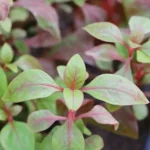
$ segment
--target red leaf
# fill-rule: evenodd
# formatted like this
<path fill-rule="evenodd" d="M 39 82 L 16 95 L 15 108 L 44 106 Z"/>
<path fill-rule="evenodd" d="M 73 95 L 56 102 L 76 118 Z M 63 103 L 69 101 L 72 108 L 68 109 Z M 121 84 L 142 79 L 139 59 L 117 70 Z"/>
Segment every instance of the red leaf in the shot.
<path fill-rule="evenodd" d="M 107 124 L 114 125 L 116 131 L 117 127 L 118 129 L 119 124 L 113 116 L 103 107 L 99 105 L 96 105 L 92 110 L 86 113 L 82 114 L 81 115 L 77 117 L 77 119 L 82 118 L 88 118 L 86 117 L 92 118 L 96 121 L 101 124 Z"/>
<path fill-rule="evenodd" d="M 78 30 L 76 31 L 72 34 L 63 39 L 59 44 L 52 48 L 53 52 L 54 50 L 55 52 L 53 56 L 53 58 L 61 60 L 65 60 L 68 61 L 72 56 L 73 55 L 77 53 L 86 61 L 86 63 L 90 64 L 94 64 L 93 60 L 89 57 L 85 55 L 85 52 L 93 47 L 94 43 L 94 38 L 93 38 L 84 31 L 82 30 Z"/>
<path fill-rule="evenodd" d="M 45 20 L 43 23 L 43 25 L 45 21 L 47 21 L 49 22 L 45 24 L 49 24 L 49 26 L 50 27 L 44 28 L 44 30 L 49 32 L 54 36 L 58 37 L 58 38 L 60 37 L 59 33 L 58 16 L 56 11 L 53 7 L 46 4 L 45 1 L 45 0 L 18 0 L 15 4 L 15 6 L 23 7 L 28 10 L 34 15 L 37 20 L 38 18 L 39 17 Z"/>
<path fill-rule="evenodd" d="M 8 17 L 9 9 L 10 9 L 9 5 L 9 1 L 7 0 L 0 0 L 0 20 L 4 20 Z"/>
<path fill-rule="evenodd" d="M 56 45 L 59 41 L 60 43 L 60 39 L 53 37 L 52 36 L 52 35 L 47 32 L 41 31 L 43 32 L 36 33 L 38 34 L 33 37 L 28 39 L 25 40 L 27 41 L 25 41 L 28 46 L 34 48 L 40 48 L 38 47 L 42 48 Z"/>
<path fill-rule="evenodd" d="M 88 4 L 86 3 L 83 7 L 79 8 L 82 12 L 83 14 L 84 20 L 81 16 L 81 12 L 77 10 L 77 14 L 75 20 L 76 27 L 78 28 L 82 27 L 87 24 L 97 22 L 104 21 L 106 19 L 106 15 L 105 10 L 95 5 Z"/>

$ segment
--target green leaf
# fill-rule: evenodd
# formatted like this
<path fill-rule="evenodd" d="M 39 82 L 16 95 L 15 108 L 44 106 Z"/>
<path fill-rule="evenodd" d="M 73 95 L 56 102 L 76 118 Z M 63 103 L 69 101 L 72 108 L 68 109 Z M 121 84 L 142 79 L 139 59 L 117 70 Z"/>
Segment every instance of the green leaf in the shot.
<path fill-rule="evenodd" d="M 6 121 L 7 120 L 7 116 L 3 109 L 0 109 L 0 120 L 2 121 Z"/>
<path fill-rule="evenodd" d="M 84 62 L 81 57 L 77 54 L 73 56 L 69 61 L 66 67 L 64 77 L 64 81 L 67 86 L 72 89 L 79 89 L 84 83 L 86 79 L 86 70 Z"/>
<path fill-rule="evenodd" d="M 57 116 L 56 116 L 53 114 L 48 110 L 38 110 L 40 111 L 36 111 L 30 114 L 28 118 L 28 123 L 29 127 L 33 130 L 31 131 L 38 132 L 43 131 L 49 128 L 55 121 L 59 120 L 63 120 L 67 119 L 65 117 Z"/>
<path fill-rule="evenodd" d="M 56 150 L 84 150 L 84 147 L 85 145 L 83 136 L 79 129 L 72 123 L 70 129 L 70 131 L 68 131 L 68 122 L 67 122 L 63 124 L 54 134 L 52 138 L 52 141 L 53 149 Z"/>
<path fill-rule="evenodd" d="M 86 127 L 82 119 L 78 119 L 75 123 L 76 125 L 80 130 L 83 134 L 87 135 L 91 135 L 92 134 L 90 130 Z"/>
<path fill-rule="evenodd" d="M 68 109 L 73 110 L 75 111 L 79 109 L 83 102 L 84 98 L 82 91 L 78 90 L 71 90 L 67 88 L 66 87 L 63 91 L 64 99 L 66 104 L 68 108 Z"/>
<path fill-rule="evenodd" d="M 32 69 L 31 70 L 25 71 L 22 73 L 21 73 L 9 84 L 7 92 L 4 94 L 3 99 L 5 101 L 15 102 L 19 102 L 29 100 L 38 98 L 42 98 L 47 97 L 54 93 L 54 92 L 59 91 L 61 90 L 50 76 L 44 72 L 40 70 Z"/>
<path fill-rule="evenodd" d="M 36 103 L 38 109 L 45 109 L 49 110 L 54 114 L 56 115 L 57 114 L 57 110 L 56 103 L 57 99 L 62 99 L 63 97 L 62 93 L 58 92 L 55 93 L 48 97 L 40 99 L 37 100 Z"/>
<path fill-rule="evenodd" d="M 137 50 L 139 51 L 136 51 L 136 58 L 138 62 L 145 63 L 150 63 L 150 56 L 146 54 L 142 51 L 141 50 Z"/>
<path fill-rule="evenodd" d="M 42 67 L 38 60 L 34 57 L 30 55 L 22 55 L 15 63 L 19 68 L 23 70 L 36 69 L 42 70 Z"/>
<path fill-rule="evenodd" d="M 148 109 L 146 105 L 134 105 L 133 107 L 133 111 L 135 115 L 137 120 L 144 120 L 148 115 Z"/>
<path fill-rule="evenodd" d="M 7 89 L 7 83 L 8 85 L 7 81 L 7 78 L 5 74 L 5 73 L 1 67 L 0 68 L 0 82 L 1 80 L 0 85 L 0 98 L 3 96 Z"/>
<path fill-rule="evenodd" d="M 21 54 L 25 54 L 29 53 L 29 49 L 23 40 L 16 40 L 14 43 L 15 47 L 18 49 Z"/>
<path fill-rule="evenodd" d="M 57 130 L 59 127 L 60 126 L 55 126 L 51 131 L 43 140 L 41 144 L 41 150 L 53 150 L 52 143 L 52 139 L 53 135 Z"/>
<path fill-rule="evenodd" d="M 146 34 L 150 32 L 150 19 L 142 16 L 132 16 L 130 20 L 129 21 L 129 26 L 132 32 L 133 30 L 134 32 L 135 28 L 141 28 L 141 30 L 143 30 L 145 34 Z"/>
<path fill-rule="evenodd" d="M 88 25 L 85 27 L 84 26 L 84 30 L 85 30 L 90 34 L 96 38 L 103 41 L 108 42 L 117 43 L 121 43 L 123 42 L 123 38 L 121 32 L 117 26 L 111 23 L 107 22 L 101 22 L 99 23 L 95 23 Z"/>
<path fill-rule="evenodd" d="M 2 46 L 0 54 L 0 57 L 2 62 L 5 63 L 10 63 L 12 61 L 13 57 L 14 56 L 13 51 L 10 45 L 6 43 Z"/>
<path fill-rule="evenodd" d="M 149 102 L 141 90 L 133 83 L 127 79 L 118 75 L 106 74 L 104 74 L 97 77 L 86 86 L 83 89 L 82 87 L 82 91 L 89 94 L 93 97 L 111 104 L 118 105 L 130 105 L 141 104 L 145 104 L 149 103 Z"/>
<path fill-rule="evenodd" d="M 100 136 L 96 135 L 92 135 L 92 136 L 86 139 L 85 142 L 85 150 L 100 150 L 104 147 L 104 143 L 102 138 Z"/>
<path fill-rule="evenodd" d="M 15 120 L 14 125 L 15 129 L 13 130 L 11 125 L 9 124 L 8 124 L 5 126 L 4 127 L 1 131 L 0 136 L 0 140 L 2 145 L 4 149 L 9 150 L 22 150 L 20 149 L 27 150 L 35 150 L 35 142 L 33 134 L 32 134 L 25 123 L 17 122 Z"/>
<path fill-rule="evenodd" d="M 3 21 L 0 21 L 0 33 L 8 34 L 11 30 L 12 24 L 11 20 L 8 18 Z"/>
<path fill-rule="evenodd" d="M 85 0 L 73 0 L 74 3 L 79 6 L 83 6 L 85 2 Z"/>

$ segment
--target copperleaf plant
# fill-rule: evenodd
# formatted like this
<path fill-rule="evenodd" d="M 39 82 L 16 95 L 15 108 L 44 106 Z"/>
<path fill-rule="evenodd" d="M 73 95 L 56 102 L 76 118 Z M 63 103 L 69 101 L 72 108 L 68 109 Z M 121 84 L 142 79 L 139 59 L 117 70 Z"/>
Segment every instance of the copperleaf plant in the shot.
<path fill-rule="evenodd" d="M 41 98 L 45 98 L 55 93 L 62 93 L 63 97 L 62 103 L 66 106 L 68 110 L 68 114 L 63 116 L 58 115 L 53 113 L 46 109 L 41 110 L 32 112 L 29 116 L 28 121 L 29 126 L 33 132 L 40 132 L 47 129 L 56 121 L 60 121 L 61 126 L 57 127 L 57 128 L 50 137 L 51 141 L 49 141 L 51 145 L 52 149 L 59 150 L 88 150 L 92 149 L 95 150 L 102 149 L 103 143 L 101 137 L 94 135 L 84 140 L 83 135 L 81 131 L 81 127 L 83 127 L 82 118 L 91 118 L 98 123 L 106 125 L 106 124 L 113 125 L 116 131 L 120 123 L 102 106 L 98 105 L 94 106 L 91 110 L 80 114 L 76 113 L 84 103 L 84 92 L 92 96 L 92 97 L 110 104 L 122 106 L 136 105 L 143 104 L 147 104 L 148 100 L 139 88 L 131 81 L 119 75 L 115 74 L 107 74 L 99 75 L 88 84 L 84 85 L 86 80 L 88 76 L 84 62 L 80 56 L 76 53 L 69 61 L 66 66 L 62 66 L 58 67 L 58 72 L 61 79 L 62 79 L 65 85 L 61 86 L 54 81 L 50 76 L 41 70 L 33 69 L 28 70 L 21 73 L 14 79 L 10 83 L 6 91 L 2 97 L 3 102 L 11 102 L 15 103 L 20 102 Z M 85 134 L 90 135 L 89 129 L 83 128 L 87 130 Z M 43 143 L 38 143 L 41 149 L 43 148 Z M 87 142 L 90 141 L 93 147 Z M 2 144 L 5 145 L 5 143 Z"/>

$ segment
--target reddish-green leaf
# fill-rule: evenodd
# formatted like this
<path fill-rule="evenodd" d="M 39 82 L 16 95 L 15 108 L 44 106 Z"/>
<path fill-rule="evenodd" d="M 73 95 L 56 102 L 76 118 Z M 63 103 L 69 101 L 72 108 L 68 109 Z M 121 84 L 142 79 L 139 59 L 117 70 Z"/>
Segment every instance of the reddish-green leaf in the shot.
<path fill-rule="evenodd" d="M 50 76 L 44 72 L 40 70 L 32 69 L 31 70 L 25 71 L 17 76 L 13 81 L 9 84 L 7 92 L 4 94 L 3 99 L 5 101 L 15 102 L 19 102 L 33 99 L 47 97 L 54 93 L 54 92 L 59 91 L 61 90 Z"/>
<path fill-rule="evenodd" d="M 89 94 L 94 97 L 98 99 L 106 102 L 111 104 L 118 105 L 130 105 L 141 104 L 145 104 L 149 103 L 149 102 L 141 90 L 132 82 L 125 78 L 118 75 L 106 74 L 104 74 L 97 77 L 86 86 L 82 89 L 82 91 Z"/>
<path fill-rule="evenodd" d="M 82 114 L 76 118 L 92 118 L 97 122 L 101 124 L 107 124 L 114 125 L 115 129 L 117 129 L 119 125 L 119 124 L 113 116 L 103 107 L 99 105 L 96 105 L 92 110 L 86 113 Z"/>
<path fill-rule="evenodd" d="M 121 43 L 123 43 L 123 38 L 121 32 L 117 26 L 111 23 L 107 22 L 101 22 L 99 23 L 95 23 L 88 25 L 85 27 L 84 28 L 87 32 L 96 38 L 106 42 Z"/>
<path fill-rule="evenodd" d="M 84 150 L 85 145 L 83 136 L 79 129 L 74 125 L 74 123 L 71 124 L 71 125 L 67 122 L 64 124 L 58 129 L 57 130 L 54 134 L 52 138 L 52 142 L 53 148 L 55 150 Z"/>
<path fill-rule="evenodd" d="M 84 83 L 86 79 L 86 70 L 84 62 L 81 57 L 77 54 L 73 56 L 69 61 L 66 67 L 64 77 L 64 81 L 66 85 L 70 88 L 74 90 L 75 89 L 79 89 Z"/>
<path fill-rule="evenodd" d="M 68 109 L 72 110 L 76 110 L 75 111 L 79 109 L 83 102 L 84 98 L 82 91 L 78 90 L 71 90 L 67 88 L 65 88 L 63 92 L 64 97 L 66 105 L 67 105 Z"/>
<path fill-rule="evenodd" d="M 56 116 L 53 114 L 48 110 L 38 110 L 40 111 L 36 111 L 30 114 L 28 119 L 28 123 L 30 127 L 34 132 L 38 132 L 48 129 L 55 121 L 59 120 L 63 120 L 67 119 L 65 117 L 57 116 Z"/>

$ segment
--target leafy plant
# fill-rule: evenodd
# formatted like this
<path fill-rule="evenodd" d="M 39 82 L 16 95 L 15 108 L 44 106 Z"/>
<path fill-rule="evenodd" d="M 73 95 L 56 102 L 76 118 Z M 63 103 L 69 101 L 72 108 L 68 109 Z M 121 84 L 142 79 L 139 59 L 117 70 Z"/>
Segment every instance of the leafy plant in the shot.
<path fill-rule="evenodd" d="M 114 133 L 134 138 L 138 138 L 138 126 L 137 121 L 143 121 L 148 115 L 148 103 L 149 91 L 142 92 L 141 87 L 150 83 L 150 73 L 149 69 L 150 57 L 149 49 L 150 42 L 149 38 L 150 28 L 149 9 L 148 11 L 149 1 L 127 0 L 98 1 L 100 0 L 40 0 L 33 1 L 25 0 L 0 0 L 0 102 L 0 150 L 78 150 L 98 150 L 103 149 L 105 144 L 107 150 L 107 145 L 99 133 L 95 133 L 91 127 L 95 129 L 105 129 Z"/>
<path fill-rule="evenodd" d="M 85 142 L 82 134 L 79 128 L 75 124 L 78 119 L 88 118 L 92 118 L 97 122 L 103 124 L 107 124 L 114 125 L 115 129 L 117 129 L 119 124 L 117 120 L 103 107 L 99 105 L 94 106 L 90 111 L 80 114 L 76 115 L 79 108 L 82 108 L 84 99 L 83 92 L 87 93 L 96 98 L 110 104 L 116 104 L 121 106 L 126 105 L 145 104 L 149 103 L 147 99 L 141 91 L 130 81 L 118 75 L 107 74 L 101 75 L 97 77 L 87 85 L 83 86 L 85 81 L 87 78 L 87 74 L 86 70 L 85 65 L 82 59 L 79 55 L 74 55 L 69 61 L 67 65 L 58 67 L 58 72 L 64 83 L 66 87 L 62 87 L 56 84 L 52 78 L 42 71 L 38 70 L 29 70 L 24 72 L 20 74 L 9 84 L 7 92 L 3 95 L 2 100 L 6 102 L 20 102 L 33 99 L 42 98 L 49 96 L 56 92 L 62 92 L 64 101 L 62 102 L 68 107 L 68 116 L 61 116 L 55 115 L 48 110 L 41 110 L 31 113 L 28 119 L 28 123 L 30 127 L 33 131 L 38 132 L 48 129 L 55 121 L 65 121 L 54 133 L 52 137 L 52 147 L 57 150 L 64 149 L 79 149 L 83 150 L 85 147 Z M 97 140 L 101 141 L 99 136 L 95 136 L 86 140 L 92 140 L 92 143 L 98 143 Z M 91 149 L 97 149 L 97 144 Z M 76 62 L 80 63 L 79 66 Z"/>

